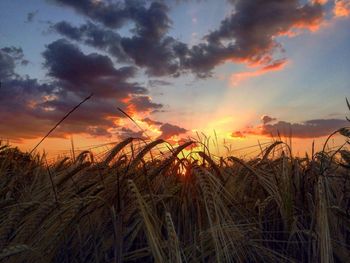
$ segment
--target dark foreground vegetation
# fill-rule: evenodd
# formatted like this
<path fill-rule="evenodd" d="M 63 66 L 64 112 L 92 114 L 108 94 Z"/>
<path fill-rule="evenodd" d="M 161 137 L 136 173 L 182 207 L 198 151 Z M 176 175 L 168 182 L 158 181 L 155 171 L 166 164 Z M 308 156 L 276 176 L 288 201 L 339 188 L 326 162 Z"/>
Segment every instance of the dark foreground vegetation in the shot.
<path fill-rule="evenodd" d="M 165 142 L 159 140 L 136 147 L 136 139 L 128 139 L 115 146 L 102 158 L 98 159 L 89 151 L 82 152 L 75 158 L 66 158 L 51 162 L 46 161 L 45 156 L 26 154 L 6 145 L 0 146 L 0 262 L 181 262 L 350 262 L 350 152 L 345 148 L 349 142 L 350 130 L 344 128 L 338 131 L 345 139 L 345 147 L 332 150 L 328 148 L 305 158 L 293 157 L 286 144 L 277 141 L 264 149 L 258 157 L 244 161 L 235 157 L 219 158 L 205 151 L 184 155 L 182 149 L 190 147 L 191 141 L 175 149 L 164 149 Z"/>

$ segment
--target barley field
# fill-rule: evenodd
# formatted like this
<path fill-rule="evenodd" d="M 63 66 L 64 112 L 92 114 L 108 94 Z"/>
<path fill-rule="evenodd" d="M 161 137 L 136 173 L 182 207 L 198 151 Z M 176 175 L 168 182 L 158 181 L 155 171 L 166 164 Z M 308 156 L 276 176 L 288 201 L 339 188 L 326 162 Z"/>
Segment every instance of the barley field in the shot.
<path fill-rule="evenodd" d="M 191 145 L 201 143 L 189 141 L 174 149 L 162 140 L 146 142 L 131 138 L 122 141 L 101 157 L 96 157 L 92 152 L 82 151 L 73 158 L 62 158 L 48 162 L 45 155 L 34 154 L 30 155 L 3 143 L 0 150 L 0 262 L 220 262 L 350 262 L 350 151 L 345 147 L 349 144 L 350 130 L 344 127 L 336 132 L 344 138 L 344 146 L 332 150 L 325 145 L 322 151 L 303 157 L 295 157 L 287 144 L 277 140 L 262 150 L 257 157 L 243 160 L 234 156 L 220 157 L 210 154 L 204 143 L 201 151 L 191 149 Z"/>

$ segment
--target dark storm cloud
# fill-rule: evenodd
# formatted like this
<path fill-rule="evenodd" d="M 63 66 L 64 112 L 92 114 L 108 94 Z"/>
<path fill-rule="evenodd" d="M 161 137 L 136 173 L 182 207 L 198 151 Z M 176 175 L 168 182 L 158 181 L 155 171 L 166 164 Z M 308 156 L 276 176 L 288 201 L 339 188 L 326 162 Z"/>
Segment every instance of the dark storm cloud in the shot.
<path fill-rule="evenodd" d="M 34 138 L 42 136 L 71 109 L 81 101 L 81 98 L 65 92 L 53 84 L 40 84 L 37 80 L 28 78 L 17 77 L 12 79 L 8 79 L 2 82 L 0 101 L 0 117 L 1 121 L 0 128 L 0 134 L 3 136 L 9 136 L 18 138 Z M 108 129 L 114 126 L 114 122 L 110 117 L 118 118 L 118 114 L 115 114 L 115 101 L 109 100 L 102 101 L 97 99 L 89 102 L 82 106 L 61 125 L 52 135 L 55 137 L 64 137 L 68 134 L 75 133 L 86 133 L 92 135 L 103 129 L 105 134 L 108 133 Z"/>
<path fill-rule="evenodd" d="M 171 25 L 171 21 L 167 14 L 169 10 L 166 4 L 161 2 L 152 2 L 148 8 L 142 7 L 139 8 L 134 11 L 132 18 L 135 24 L 135 26 L 133 30 L 134 36 L 129 38 L 125 37 L 121 39 L 121 44 L 125 52 L 134 61 L 136 65 L 146 68 L 146 72 L 150 75 L 160 76 L 165 75 L 171 75 L 177 72 L 179 64 L 174 61 L 175 57 L 173 51 L 173 47 L 175 40 L 171 37 L 166 35 Z"/>
<path fill-rule="evenodd" d="M 46 60 L 45 65 L 48 70 L 48 74 L 57 82 L 63 90 L 61 95 L 68 98 L 69 92 L 80 98 L 90 93 L 94 93 L 94 102 L 89 104 L 89 108 L 86 108 L 87 112 L 80 110 L 71 121 L 74 122 L 79 122 L 79 120 L 84 120 L 93 125 L 103 124 L 112 128 L 113 124 L 109 117 L 115 115 L 117 105 L 124 108 L 131 107 L 135 112 L 144 111 L 149 111 L 161 108 L 161 104 L 154 103 L 146 94 L 148 93 L 147 89 L 133 82 L 129 82 L 129 79 L 133 77 L 135 73 L 135 67 L 123 67 L 116 69 L 109 57 L 93 53 L 86 55 L 76 46 L 65 40 L 59 40 L 48 45 L 46 51 L 42 54 Z M 47 107 L 51 107 L 61 110 L 67 110 L 69 104 L 74 103 L 61 103 L 66 100 L 56 101 L 49 101 Z M 97 116 L 96 120 L 90 116 L 92 112 Z"/>
<path fill-rule="evenodd" d="M 205 38 L 207 43 L 202 43 L 187 50 L 184 46 L 182 48 L 187 57 L 181 59 L 184 66 L 189 68 L 204 75 L 212 70 L 215 66 L 228 60 L 239 62 L 256 63 L 264 65 L 271 64 L 275 50 L 282 50 L 280 44 L 276 41 L 276 37 L 287 33 L 292 29 L 298 28 L 303 29 L 310 29 L 318 27 L 323 18 L 323 14 L 322 5 L 315 3 L 316 4 L 307 3 L 303 5 L 296 0 L 238 0 L 234 2 L 234 12 L 222 21 L 220 27 L 210 33 Z"/>
<path fill-rule="evenodd" d="M 79 27 L 76 27 L 65 21 L 63 21 L 53 25 L 52 28 L 53 29 L 62 35 L 66 37 L 76 41 L 80 41 L 86 44 L 105 51 L 112 55 L 114 57 L 120 62 L 130 62 L 130 59 L 125 52 L 121 44 L 121 36 L 117 33 L 109 29 L 105 29 L 90 22 L 87 23 Z"/>
<path fill-rule="evenodd" d="M 77 40 L 78 41 L 82 39 L 82 36 L 85 30 L 83 30 L 87 27 L 82 27 L 80 28 L 72 26 L 71 24 L 65 21 L 62 21 L 57 23 L 52 26 L 57 32 L 73 40 Z"/>
<path fill-rule="evenodd" d="M 78 12 L 102 24 L 107 27 L 116 29 L 122 27 L 126 22 L 131 21 L 135 23 L 135 27 L 134 31 L 139 35 L 149 35 L 150 38 L 160 37 L 167 31 L 170 26 L 170 20 L 167 15 L 168 8 L 165 3 L 153 1 L 147 9 L 146 4 L 147 1 L 135 0 L 110 2 L 89 0 L 54 0 L 59 4 L 71 7 Z"/>
<path fill-rule="evenodd" d="M 98 125 L 108 127 L 108 126 L 113 127 L 113 120 L 121 116 L 116 110 L 116 106 L 117 100 L 112 98 L 110 99 L 103 99 L 95 98 L 88 102 L 84 107 L 80 107 L 78 112 L 77 111 L 68 119 L 64 122 L 70 125 L 83 125 L 96 126 Z M 38 103 L 33 111 L 33 114 L 41 118 L 45 117 L 51 120 L 55 119 L 57 120 L 61 117 L 63 113 L 68 112 L 71 108 L 79 103 L 82 99 L 81 97 L 77 97 L 72 94 L 63 93 L 61 92 L 55 97 L 51 99 L 42 101 Z"/>
<path fill-rule="evenodd" d="M 161 134 L 158 138 L 160 138 L 166 140 L 170 139 L 173 136 L 182 134 L 187 132 L 187 130 L 178 126 L 167 123 L 163 124 L 162 123 L 146 118 L 147 119 L 142 120 L 147 122 L 149 121 L 156 125 L 158 125 L 162 124 L 160 128 Z M 147 139 L 149 138 L 145 135 L 143 131 L 135 131 L 124 127 L 119 129 L 117 133 L 118 133 L 119 137 L 124 139 L 125 138 L 131 137 L 136 138 Z"/>
<path fill-rule="evenodd" d="M 156 12 L 148 12 L 140 14 L 139 23 L 137 23 L 133 31 L 134 36 L 130 37 L 122 37 L 116 32 L 101 27 L 89 22 L 79 27 L 76 27 L 66 22 L 60 22 L 53 25 L 52 29 L 64 36 L 76 41 L 79 41 L 99 49 L 106 51 L 120 62 L 126 62 L 133 63 L 138 66 L 145 68 L 148 75 L 159 76 L 178 74 L 180 68 L 179 61 L 175 52 L 175 46 L 179 44 L 176 40 L 168 36 L 163 37 L 167 30 L 167 26 L 155 23 L 154 19 L 160 19 L 161 15 Z M 146 17 L 150 17 L 147 21 Z M 151 19 L 154 15 L 156 17 Z"/>
<path fill-rule="evenodd" d="M 205 36 L 198 45 L 190 46 L 168 35 L 172 24 L 169 14 L 168 1 L 141 1 L 49 0 L 64 6 L 68 6 L 88 18 L 88 22 L 78 27 L 63 21 L 52 26 L 55 31 L 69 39 L 85 44 L 106 52 L 118 61 L 130 66 L 116 68 L 110 57 L 96 53 L 84 54 L 78 46 L 62 39 L 49 44 L 43 53 L 45 61 L 44 65 L 51 80 L 46 85 L 33 78 L 18 76 L 15 71 L 16 65 L 26 63 L 21 49 L 13 47 L 1 48 L 0 53 L 0 77 L 3 84 L 0 108 L 0 120 L 6 125 L 0 125 L 0 134 L 10 134 L 15 131 L 13 135 L 24 138 L 41 136 L 43 132 L 48 130 L 68 111 L 90 93 L 94 93 L 93 99 L 87 102 L 56 131 L 54 136 L 64 136 L 71 132 L 105 136 L 111 134 L 110 128 L 118 128 L 114 121 L 122 116 L 116 111 L 116 106 L 134 111 L 160 111 L 162 105 L 154 102 L 147 96 L 148 90 L 132 80 L 135 76 L 138 67 L 142 67 L 149 76 L 177 76 L 181 74 L 191 72 L 200 77 L 208 77 L 216 66 L 227 61 L 258 65 L 269 71 L 279 64 L 280 58 L 276 58 L 276 53 L 284 51 L 276 37 L 288 34 L 295 29 L 313 30 L 321 24 L 324 14 L 320 4 L 294 0 L 232 0 L 233 12 L 223 19 L 220 25 Z M 331 120 L 313 120 L 308 122 L 290 125 L 295 128 L 294 136 L 306 136 L 302 131 L 306 125 L 316 134 L 316 127 L 324 131 Z M 187 132 L 183 128 L 166 123 L 161 125 L 162 139 Z M 278 128 L 285 129 L 289 122 L 272 123 L 272 119 L 264 123 L 259 133 L 267 135 Z M 131 36 L 122 36 L 120 32 L 116 32 L 125 25 L 132 25 Z"/>
<path fill-rule="evenodd" d="M 93 92 L 96 97 L 112 97 L 122 98 L 126 97 L 130 94 L 143 94 L 148 93 L 146 89 L 134 83 L 127 82 L 128 79 L 134 76 L 135 72 L 135 67 L 124 67 L 117 69 L 114 67 L 113 63 L 109 57 L 93 53 L 86 55 L 76 46 L 62 39 L 51 43 L 43 53 L 45 60 L 45 66 L 48 70 L 49 75 L 59 81 L 66 91 L 70 91 L 80 95 L 86 95 Z"/>
<path fill-rule="evenodd" d="M 145 68 L 148 75 L 158 76 L 171 75 L 179 75 L 180 66 L 178 57 L 174 47 L 179 43 L 173 38 L 166 35 L 171 25 L 171 21 L 167 14 L 169 10 L 167 6 L 164 2 L 151 2 L 147 8 L 145 1 L 122 1 L 115 3 L 95 2 L 87 0 L 85 1 L 74 1 L 60 0 L 59 2 L 74 8 L 74 9 L 109 28 L 120 28 L 126 20 L 133 22 L 132 37 L 122 37 L 114 31 L 89 23 L 76 28 L 66 22 L 59 22 L 52 27 L 61 34 L 77 41 L 82 41 L 86 44 L 105 50 L 122 62 L 130 61 L 139 66 Z M 114 17 L 115 21 L 111 22 L 110 17 Z"/>
<path fill-rule="evenodd" d="M 135 64 L 146 69 L 146 73 L 150 76 L 178 76 L 181 70 L 179 62 L 177 55 L 174 51 L 174 48 L 177 43 L 177 41 L 171 37 L 167 37 L 158 41 L 153 41 L 149 39 L 137 36 L 130 38 L 122 38 L 122 45 L 125 51 L 133 60 Z"/>
<path fill-rule="evenodd" d="M 115 68 L 109 57 L 100 55 L 95 53 L 85 54 L 76 46 L 65 40 L 58 40 L 48 45 L 43 54 L 45 61 L 44 65 L 52 81 L 48 84 L 41 84 L 35 79 L 19 76 L 14 72 L 16 61 L 16 52 L 12 49 L 5 48 L 0 50 L 0 72 L 2 80 L 0 103 L 0 117 L 4 125 L 0 125 L 0 135 L 21 138 L 35 138 L 41 136 L 47 131 L 88 94 L 94 93 L 94 97 L 83 105 L 61 125 L 55 131 L 52 136 L 64 137 L 72 133 L 83 133 L 95 136 L 111 136 L 113 128 L 118 128 L 114 121 L 122 117 L 116 107 L 132 107 L 137 111 L 150 111 L 161 108 L 161 104 L 153 103 L 149 97 L 144 95 L 148 93 L 146 88 L 140 86 L 136 83 L 128 81 L 134 76 L 135 71 L 134 67 L 127 67 Z"/>
<path fill-rule="evenodd" d="M 0 117 L 1 121 L 0 126 L 0 132 L 1 136 L 10 136 L 16 138 L 31 138 L 39 135 L 40 129 L 48 123 L 44 120 L 39 120 L 33 115 L 32 106 L 36 99 L 54 92 L 54 87 L 46 84 L 40 84 L 36 79 L 32 79 L 28 77 L 22 78 L 15 73 L 16 60 L 21 60 L 23 54 L 20 48 L 6 47 L 0 49 L 0 78 L 1 82 L 0 111 Z"/>
<path fill-rule="evenodd" d="M 21 95 L 28 96 L 32 96 L 33 98 L 41 93 L 48 93 L 52 92 L 53 88 L 51 85 L 45 84 L 41 84 L 35 79 L 27 77 L 20 77 L 15 71 L 16 63 L 23 60 L 23 52 L 21 48 L 11 47 L 5 47 L 0 49 L 0 79 L 2 82 L 3 86 L 1 90 L 1 94 L 0 99 L 2 102 L 9 101 L 9 103 L 13 102 L 16 100 L 21 100 Z M 10 95 L 14 95 L 14 97 L 9 97 Z M 11 100 L 8 99 L 11 98 Z"/>
<path fill-rule="evenodd" d="M 187 132 L 187 130 L 176 125 L 171 124 L 167 123 L 161 125 L 159 129 L 160 129 L 161 133 L 162 134 L 158 137 L 165 140 L 169 139 L 173 136 L 183 134 Z"/>
<path fill-rule="evenodd" d="M 122 37 L 114 31 L 97 27 L 90 23 L 77 28 L 65 23 L 57 23 L 54 27 L 59 33 L 76 40 L 83 40 L 93 46 L 104 49 L 119 59 L 125 61 L 128 57 L 137 65 L 145 68 L 148 75 L 161 76 L 169 75 L 176 76 L 184 72 L 192 72 L 201 77 L 208 77 L 216 66 L 227 61 L 267 66 L 274 63 L 274 56 L 276 52 L 283 52 L 281 45 L 277 42 L 276 37 L 290 33 L 291 30 L 302 29 L 312 30 L 317 28 L 323 20 L 324 14 L 321 4 L 308 2 L 303 4 L 296 0 L 240 0 L 232 1 L 234 10 L 229 16 L 222 20 L 220 26 L 206 35 L 202 42 L 191 47 L 175 39 L 167 34 L 172 22 L 168 16 L 169 9 L 166 2 L 153 2 L 147 7 L 148 1 L 140 1 L 98 2 L 90 0 L 83 1 L 59 0 L 60 3 L 71 7 L 93 20 L 113 29 L 121 27 L 125 21 L 132 21 L 134 25 L 132 37 Z"/>

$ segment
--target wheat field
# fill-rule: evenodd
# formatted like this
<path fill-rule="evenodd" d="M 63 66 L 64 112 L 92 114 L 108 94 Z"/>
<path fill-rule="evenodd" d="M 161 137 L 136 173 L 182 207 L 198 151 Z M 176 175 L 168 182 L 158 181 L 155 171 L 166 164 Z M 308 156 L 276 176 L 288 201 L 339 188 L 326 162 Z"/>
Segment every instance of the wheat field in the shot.
<path fill-rule="evenodd" d="M 220 157 L 211 154 L 204 145 L 202 151 L 187 150 L 196 142 L 189 141 L 174 149 L 163 141 L 143 142 L 137 139 L 129 138 L 116 145 L 100 158 L 89 151 L 83 151 L 73 158 L 62 158 L 49 163 L 44 155 L 24 153 L 3 143 L 0 149 L 0 262 L 204 262 L 350 262 L 350 152 L 346 147 L 349 143 L 350 129 L 344 128 L 337 131 L 345 140 L 344 146 L 336 149 L 325 148 L 321 151 L 302 158 L 293 156 L 288 145 L 280 141 L 273 142 L 256 157 L 243 160 L 234 156 Z"/>

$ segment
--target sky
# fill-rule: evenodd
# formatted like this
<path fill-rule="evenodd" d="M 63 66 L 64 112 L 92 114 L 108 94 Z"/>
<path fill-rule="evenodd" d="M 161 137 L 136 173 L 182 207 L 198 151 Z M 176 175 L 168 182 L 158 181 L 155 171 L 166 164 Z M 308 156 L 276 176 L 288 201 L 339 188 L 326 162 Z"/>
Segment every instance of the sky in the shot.
<path fill-rule="evenodd" d="M 0 5 L 2 12 L 0 19 L 0 137 L 29 151 L 62 117 L 87 96 L 94 94 L 62 123 L 38 149 L 55 152 L 69 148 L 72 140 L 79 147 L 118 141 L 128 137 L 138 137 L 148 139 L 164 139 L 175 145 L 191 137 L 215 137 L 219 144 L 235 149 L 244 149 L 248 146 L 270 142 L 277 137 L 292 137 L 294 150 L 299 154 L 310 150 L 314 140 L 319 148 L 330 133 L 339 128 L 349 125 L 345 117 L 350 115 L 345 100 L 350 94 L 350 0 L 344 0 L 201 0 L 154 1 L 148 0 L 1 0 Z M 135 123 L 122 113 L 118 108 L 127 113 Z M 333 144 L 342 143 L 337 137 Z"/>

